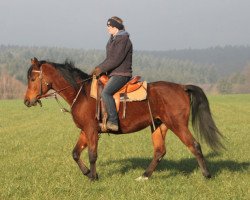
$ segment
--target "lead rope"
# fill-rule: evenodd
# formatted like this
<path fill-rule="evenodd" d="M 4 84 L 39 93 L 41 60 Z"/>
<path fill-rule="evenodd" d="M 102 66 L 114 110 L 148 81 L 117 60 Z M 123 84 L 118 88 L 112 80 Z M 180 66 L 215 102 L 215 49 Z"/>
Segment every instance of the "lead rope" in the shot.
<path fill-rule="evenodd" d="M 66 112 L 71 113 L 71 111 L 70 111 L 64 107 L 57 97 L 57 96 L 55 93 L 54 97 L 58 104 L 60 108 L 61 112 L 66 113 Z"/>

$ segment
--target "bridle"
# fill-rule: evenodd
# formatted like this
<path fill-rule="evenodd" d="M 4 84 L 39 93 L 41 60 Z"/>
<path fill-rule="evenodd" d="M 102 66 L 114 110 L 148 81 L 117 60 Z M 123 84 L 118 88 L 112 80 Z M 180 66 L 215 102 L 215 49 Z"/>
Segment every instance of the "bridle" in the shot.
<path fill-rule="evenodd" d="M 90 80 L 94 77 L 90 77 L 79 82 L 77 82 L 77 84 L 81 84 L 81 86 L 76 95 L 70 107 L 70 110 L 64 108 L 62 104 L 57 97 L 57 93 L 58 94 L 67 89 L 73 87 L 70 85 L 65 87 L 59 90 L 56 90 L 52 88 L 52 84 L 48 82 L 43 80 L 43 73 L 42 66 L 41 64 L 40 70 L 32 70 L 32 72 L 39 73 L 40 85 L 40 94 L 37 99 L 37 101 L 40 105 L 42 108 L 42 104 L 40 99 L 45 98 L 54 97 L 58 104 L 61 109 L 62 112 L 67 112 L 71 113 L 71 110 L 79 95 L 82 89 L 84 84 L 83 83 L 88 81 L 89 80 Z M 46 86 L 50 88 L 48 89 L 53 89 L 54 91 L 54 92 L 46 94 L 43 94 L 42 85 L 43 87 L 43 81 Z"/>
<path fill-rule="evenodd" d="M 32 72 L 40 73 L 39 74 L 40 84 L 40 92 L 39 99 L 42 98 L 43 94 L 42 88 L 43 82 L 42 84 L 43 80 L 42 71 L 42 67 L 41 65 L 40 70 L 32 70 Z M 45 81 L 45 84 L 48 88 L 50 86 L 51 88 L 51 84 Z"/>

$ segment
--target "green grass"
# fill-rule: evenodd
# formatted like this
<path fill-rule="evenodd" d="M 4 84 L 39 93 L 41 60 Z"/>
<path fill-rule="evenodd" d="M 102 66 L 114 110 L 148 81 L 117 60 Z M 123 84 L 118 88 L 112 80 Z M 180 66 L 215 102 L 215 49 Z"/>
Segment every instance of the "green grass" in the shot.
<path fill-rule="evenodd" d="M 250 95 L 226 95 L 224 96 L 210 96 L 209 101 L 216 122 L 221 131 L 225 136 L 225 145 L 228 149 L 220 154 L 214 153 L 202 143 L 203 151 L 213 178 L 209 180 L 204 179 L 193 156 L 173 133 L 169 132 L 166 141 L 167 153 L 150 180 L 145 182 L 138 182 L 134 180 L 141 175 L 152 159 L 153 150 L 149 130 L 147 129 L 134 134 L 124 135 L 102 135 L 99 141 L 97 168 L 99 175 L 99 181 L 91 182 L 83 176 L 72 158 L 71 153 L 79 134 L 79 130 L 75 126 L 69 114 L 62 114 L 54 100 L 44 100 L 44 107 L 25 108 L 21 100 L 0 101 L 0 199 L 89 199 L 93 200 L 100 199 L 159 199 L 210 199 L 250 199 L 250 99 Z M 88 161 L 87 151 L 83 151 L 82 159 Z"/>

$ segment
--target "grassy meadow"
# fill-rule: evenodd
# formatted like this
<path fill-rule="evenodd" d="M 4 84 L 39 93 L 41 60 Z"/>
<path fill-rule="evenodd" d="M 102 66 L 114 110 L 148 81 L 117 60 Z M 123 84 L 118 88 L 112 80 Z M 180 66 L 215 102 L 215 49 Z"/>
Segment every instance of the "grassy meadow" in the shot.
<path fill-rule="evenodd" d="M 209 180 L 204 179 L 194 157 L 173 133 L 169 132 L 166 139 L 167 153 L 150 180 L 142 182 L 135 181 L 144 171 L 152 159 L 153 151 L 149 128 L 134 134 L 124 135 L 100 135 L 97 168 L 99 176 L 99 181 L 91 182 L 83 176 L 72 158 L 71 153 L 80 132 L 75 126 L 69 114 L 63 114 L 54 100 L 43 100 L 43 107 L 26 108 L 21 100 L 0 100 L 0 200 L 17 199 L 27 199 L 31 200 L 46 199 L 83 199 L 92 200 L 155 199 L 159 200 L 172 199 L 217 199 L 229 200 L 234 199 L 250 199 L 250 94 L 247 95 L 229 95 L 209 96 L 210 105 L 215 120 L 219 128 L 225 137 L 224 143 L 227 149 L 219 154 L 212 152 L 205 144 L 201 143 L 208 166 L 213 177 Z M 85 150 L 81 156 L 88 163 L 87 151 Z"/>

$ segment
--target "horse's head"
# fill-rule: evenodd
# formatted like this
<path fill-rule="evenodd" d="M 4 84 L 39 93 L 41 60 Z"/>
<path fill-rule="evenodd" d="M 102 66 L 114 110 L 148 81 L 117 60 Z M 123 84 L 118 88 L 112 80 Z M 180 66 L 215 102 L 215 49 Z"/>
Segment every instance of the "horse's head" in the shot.
<path fill-rule="evenodd" d="M 46 73 L 43 72 L 43 63 L 38 61 L 37 58 L 33 58 L 35 59 L 31 59 L 31 66 L 28 71 L 27 78 L 28 80 L 28 84 L 26 92 L 24 99 L 24 104 L 29 107 L 34 106 L 38 105 L 37 104 L 38 102 L 41 106 L 41 102 L 39 99 L 44 95 L 51 89 L 51 85 L 49 81 L 49 77 L 47 77 Z"/>

